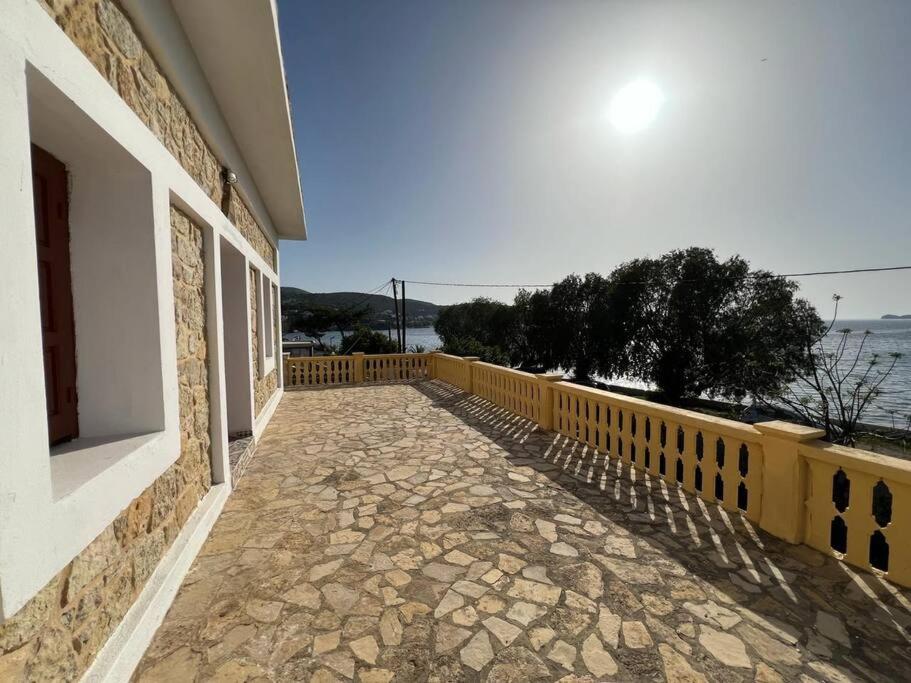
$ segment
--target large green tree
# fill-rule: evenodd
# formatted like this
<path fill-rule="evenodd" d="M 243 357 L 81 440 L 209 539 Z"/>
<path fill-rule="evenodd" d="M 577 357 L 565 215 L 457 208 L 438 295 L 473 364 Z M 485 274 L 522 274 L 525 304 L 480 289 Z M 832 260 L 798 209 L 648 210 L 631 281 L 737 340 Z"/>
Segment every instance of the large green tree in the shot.
<path fill-rule="evenodd" d="M 636 378 L 655 385 L 670 404 L 707 394 L 740 400 L 748 394 L 759 397 L 775 395 L 808 368 L 807 328 L 819 325 L 814 308 L 796 296 L 797 284 L 764 271 L 752 271 L 746 261 L 738 256 L 720 261 L 711 249 L 692 248 L 623 263 L 606 278 L 597 274 L 569 275 L 549 290 L 520 291 L 512 306 L 484 298 L 445 308 L 435 326 L 444 343 L 444 350 L 458 355 L 476 355 L 495 363 L 573 372 L 576 381 L 589 382 L 593 375 Z"/>
<path fill-rule="evenodd" d="M 588 382 L 595 367 L 598 340 L 591 330 L 591 310 L 594 303 L 605 296 L 607 289 L 607 281 L 597 273 L 588 273 L 584 277 L 574 274 L 553 285 L 548 299 L 549 319 L 545 337 L 550 345 L 548 365 L 552 368 L 558 367 L 566 371 L 572 370 L 576 381 Z"/>
<path fill-rule="evenodd" d="M 539 369 L 552 369 L 560 364 L 555 360 L 560 343 L 560 336 L 565 332 L 554 327 L 551 306 L 550 291 L 541 289 L 533 291 L 521 290 L 516 296 L 514 302 L 516 321 L 514 340 L 510 347 L 510 354 L 513 365 Z"/>
<path fill-rule="evenodd" d="M 507 364 L 510 360 L 510 352 L 515 339 L 516 319 L 514 308 L 510 305 L 485 298 L 477 298 L 469 302 L 448 306 L 441 311 L 434 327 L 443 344 L 443 351 L 457 355 L 476 355 L 488 362 Z"/>
<path fill-rule="evenodd" d="M 671 404 L 704 394 L 740 399 L 749 394 L 767 395 L 794 379 L 806 363 L 805 335 L 806 319 L 813 307 L 795 296 L 797 285 L 764 271 L 750 271 L 748 262 L 737 256 L 720 262 L 710 249 L 692 248 L 668 253 L 657 259 L 638 259 L 619 266 L 608 279 L 606 296 L 597 300 L 591 314 L 592 347 L 596 349 L 596 370 L 606 377 L 628 376 L 651 382 Z"/>

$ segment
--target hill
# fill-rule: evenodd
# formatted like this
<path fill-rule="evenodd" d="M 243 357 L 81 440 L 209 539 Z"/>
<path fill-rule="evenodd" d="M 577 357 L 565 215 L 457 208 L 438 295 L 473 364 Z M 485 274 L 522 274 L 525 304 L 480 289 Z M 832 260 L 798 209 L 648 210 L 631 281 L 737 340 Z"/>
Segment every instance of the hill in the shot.
<path fill-rule="evenodd" d="M 903 319 L 911 319 L 911 314 L 898 315 L 892 314 L 886 314 L 880 317 L 884 320 Z"/>
<path fill-rule="evenodd" d="M 325 309 L 340 310 L 366 306 L 370 312 L 368 323 L 371 327 L 384 330 L 395 322 L 394 305 L 392 297 L 376 294 L 369 295 L 357 292 L 340 292 L 316 293 L 293 287 L 281 287 L 283 322 L 314 309 Z M 409 298 L 405 300 L 408 327 L 423 327 L 432 326 L 438 316 L 441 307 L 433 303 Z"/>

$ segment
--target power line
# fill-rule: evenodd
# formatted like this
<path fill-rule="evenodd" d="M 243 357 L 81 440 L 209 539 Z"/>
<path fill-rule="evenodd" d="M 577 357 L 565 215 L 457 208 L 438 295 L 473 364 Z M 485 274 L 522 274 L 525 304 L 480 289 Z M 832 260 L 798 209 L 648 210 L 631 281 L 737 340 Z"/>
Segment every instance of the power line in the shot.
<path fill-rule="evenodd" d="M 911 270 L 911 265 L 870 268 L 859 268 L 840 270 L 817 271 L 777 274 L 771 273 L 750 273 L 746 275 L 715 278 L 705 278 L 685 279 L 680 282 L 695 282 L 717 280 L 730 280 L 776 278 L 791 278 L 846 274 L 868 273 Z M 543 289 L 552 288 L 554 284 L 514 284 L 470 283 L 438 282 L 407 280 L 413 284 L 437 286 L 493 288 L 534 288 Z M 627 281 L 619 284 L 632 285 L 637 284 L 648 284 L 648 281 Z"/>
<path fill-rule="evenodd" d="M 347 355 L 351 353 L 361 339 L 363 335 L 363 331 L 360 331 L 357 336 L 347 349 L 342 355 Z M 392 285 L 392 280 L 387 281 L 387 282 L 380 286 L 380 288 L 384 288 L 383 291 L 383 295 L 387 295 L 389 290 Z M 373 295 L 372 292 L 368 297 Z M 345 341 L 343 337 L 341 341 Z"/>
<path fill-rule="evenodd" d="M 799 273 L 795 273 L 778 275 L 778 277 L 801 277 L 821 275 L 848 274 L 874 272 L 899 271 L 904 270 L 911 270 L 911 265 L 886 267 L 872 268 L 861 268 L 842 270 L 823 271 Z"/>
<path fill-rule="evenodd" d="M 413 284 L 417 284 L 437 286 L 472 287 L 510 288 L 550 288 L 554 284 L 501 284 L 479 283 L 456 283 L 407 280 Z"/>
<path fill-rule="evenodd" d="M 365 302 L 372 296 L 383 290 L 384 295 L 391 284 L 391 280 L 387 280 L 364 295 L 364 297 L 355 303 L 346 307 L 339 309 L 333 309 L 338 315 L 345 315 L 352 312 Z M 340 343 L 345 342 L 343 334 Z M 360 334 L 354 343 L 355 345 L 360 338 Z M 323 335 L 319 335 L 320 343 L 322 344 L 321 339 Z"/>
<path fill-rule="evenodd" d="M 341 314 L 352 312 L 371 297 L 379 293 L 379 290 L 386 288 L 391 284 L 391 280 L 387 280 L 372 290 L 366 293 L 364 297 L 355 303 L 348 306 L 338 311 Z"/>

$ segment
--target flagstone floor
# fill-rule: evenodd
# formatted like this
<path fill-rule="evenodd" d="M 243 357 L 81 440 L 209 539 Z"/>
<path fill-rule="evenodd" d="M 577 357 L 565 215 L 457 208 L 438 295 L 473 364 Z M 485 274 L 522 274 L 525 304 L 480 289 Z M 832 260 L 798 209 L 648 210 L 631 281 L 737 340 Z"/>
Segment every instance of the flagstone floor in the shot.
<path fill-rule="evenodd" d="M 438 381 L 287 392 L 255 454 L 134 676 L 141 681 L 240 680 L 322 681 L 539 681 L 550 680 L 789 681 L 908 680 L 911 672 L 911 594 L 800 546 L 791 546 L 753 530 L 740 519 L 653 480 L 638 479 L 567 441 Z"/>

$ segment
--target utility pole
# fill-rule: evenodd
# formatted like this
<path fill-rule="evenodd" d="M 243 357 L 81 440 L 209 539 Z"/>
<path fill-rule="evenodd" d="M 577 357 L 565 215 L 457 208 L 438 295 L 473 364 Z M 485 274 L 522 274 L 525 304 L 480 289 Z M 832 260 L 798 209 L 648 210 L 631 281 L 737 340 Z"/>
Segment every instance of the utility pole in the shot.
<path fill-rule="evenodd" d="M 405 281 L 401 280 L 402 288 L 402 353 L 405 353 L 407 348 L 406 341 L 406 331 L 407 327 L 406 310 Z"/>
<path fill-rule="evenodd" d="M 397 282 L 395 278 L 392 278 L 392 282 L 394 298 L 394 307 L 397 338 L 397 342 L 399 347 L 399 351 L 402 352 L 402 339 L 399 320 L 399 314 L 397 292 Z"/>

